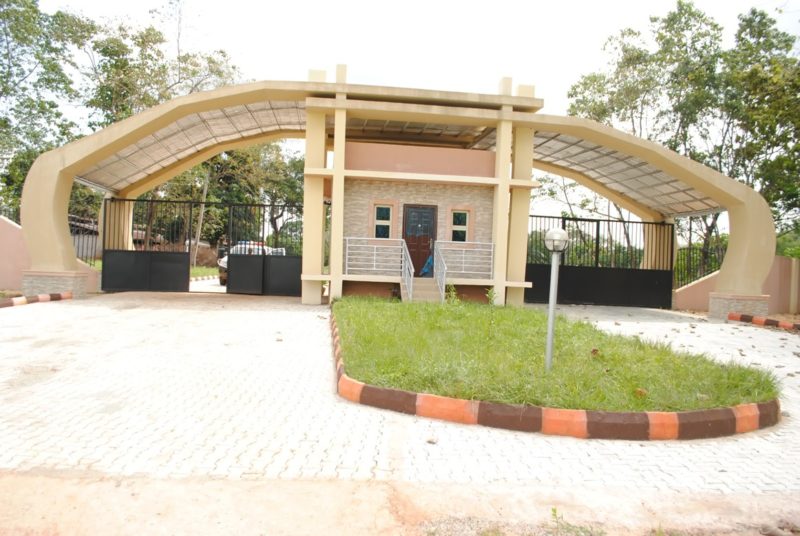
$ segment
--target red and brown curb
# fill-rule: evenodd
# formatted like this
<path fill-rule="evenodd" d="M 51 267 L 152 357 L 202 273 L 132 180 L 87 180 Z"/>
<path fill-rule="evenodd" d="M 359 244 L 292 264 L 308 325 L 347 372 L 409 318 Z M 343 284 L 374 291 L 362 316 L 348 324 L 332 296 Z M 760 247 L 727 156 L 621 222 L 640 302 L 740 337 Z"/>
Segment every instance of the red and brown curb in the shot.
<path fill-rule="evenodd" d="M 682 440 L 712 438 L 753 431 L 775 425 L 780 419 L 780 407 L 777 399 L 768 402 L 743 404 L 731 407 L 679 412 L 615 412 L 550 408 L 459 399 L 369 385 L 349 377 L 344 370 L 339 332 L 332 313 L 331 324 L 334 360 L 336 369 L 338 394 L 351 402 L 423 417 L 428 417 L 465 424 L 475 424 L 512 430 L 594 439 L 651 440 Z"/>
<path fill-rule="evenodd" d="M 62 293 L 42 294 L 31 296 L 24 296 L 9 298 L 4 298 L 0 299 L 0 308 L 24 305 L 35 303 L 72 299 L 73 295 L 72 292 L 64 292 Z"/>
<path fill-rule="evenodd" d="M 793 323 L 785 321 L 780 321 L 776 319 L 772 319 L 765 317 L 736 313 L 729 313 L 728 320 L 754 324 L 759 326 L 774 327 L 787 330 L 800 331 L 800 323 Z"/>

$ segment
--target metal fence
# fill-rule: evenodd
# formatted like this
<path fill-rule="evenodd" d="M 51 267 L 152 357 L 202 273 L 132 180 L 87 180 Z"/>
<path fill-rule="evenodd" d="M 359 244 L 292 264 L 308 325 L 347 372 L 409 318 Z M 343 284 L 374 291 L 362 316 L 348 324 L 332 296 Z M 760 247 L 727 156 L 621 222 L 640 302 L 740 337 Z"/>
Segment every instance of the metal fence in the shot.
<path fill-rule="evenodd" d="M 703 233 L 696 230 L 693 226 L 692 218 L 688 218 L 688 222 L 681 232 L 681 242 L 685 241 L 686 245 L 681 246 L 677 249 L 674 270 L 674 287 L 679 288 L 719 270 L 726 254 L 727 246 L 727 240 L 723 240 L 718 236 L 713 236 L 706 240 Z"/>
<path fill-rule="evenodd" d="M 99 242 L 99 232 L 98 221 L 95 219 L 82 217 L 74 215 L 68 215 L 68 223 L 77 257 L 84 262 L 91 266 L 95 265 L 96 260 L 102 256 L 101 244 Z"/>
<path fill-rule="evenodd" d="M 20 225 L 20 207 L 17 206 L 15 207 L 0 204 L 0 215 Z"/>
<path fill-rule="evenodd" d="M 263 247 L 263 251 L 273 252 L 280 255 L 297 256 L 302 255 L 302 206 L 288 205 L 245 204 L 240 205 L 230 205 L 230 214 L 228 220 L 229 247 L 234 247 L 238 244 L 249 244 Z"/>
<path fill-rule="evenodd" d="M 104 249 L 132 251 L 177 252 L 189 251 L 190 244 L 194 246 L 201 212 L 212 207 L 222 207 L 225 221 L 223 236 L 219 238 L 229 249 L 239 244 L 247 244 L 254 247 L 243 249 L 250 252 L 282 249 L 282 255 L 302 255 L 302 207 L 289 205 L 237 204 L 205 203 L 190 201 L 144 200 L 108 199 L 104 207 Z"/>
<path fill-rule="evenodd" d="M 531 264 L 549 264 L 551 253 L 545 248 L 544 239 L 547 230 L 558 227 L 566 230 L 570 239 L 570 245 L 562 256 L 562 265 L 569 266 L 658 270 L 671 270 L 673 263 L 673 224 L 543 216 L 531 215 L 529 223 L 529 229 L 527 262 Z"/>
<path fill-rule="evenodd" d="M 104 206 L 104 227 L 103 246 L 104 250 L 170 252 L 181 252 L 186 250 L 193 233 L 193 221 L 192 212 L 197 203 L 176 201 L 148 200 L 108 199 Z"/>

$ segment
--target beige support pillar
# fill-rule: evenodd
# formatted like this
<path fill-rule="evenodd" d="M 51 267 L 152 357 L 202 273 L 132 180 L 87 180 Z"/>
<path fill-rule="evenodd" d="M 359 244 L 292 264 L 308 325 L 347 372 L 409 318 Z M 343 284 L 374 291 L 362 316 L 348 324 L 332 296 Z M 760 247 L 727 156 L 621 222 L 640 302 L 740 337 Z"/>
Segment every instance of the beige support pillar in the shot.
<path fill-rule="evenodd" d="M 744 192 L 745 202 L 727 206 L 730 224 L 729 244 L 717 278 L 716 289 L 709 296 L 709 317 L 725 319 L 730 312 L 762 316 L 766 316 L 768 312 L 769 295 L 763 295 L 763 284 L 771 268 L 774 258 L 776 240 L 774 224 L 769 206 L 761 195 L 750 189 L 741 188 Z"/>
<path fill-rule="evenodd" d="M 132 200 L 122 199 L 112 199 L 105 204 L 105 215 L 104 232 L 108 234 L 105 238 L 105 242 L 107 249 L 116 250 L 126 250 L 130 251 L 134 250 L 133 233 L 133 213 L 135 204 Z"/>
<path fill-rule="evenodd" d="M 645 222 L 643 234 L 644 246 L 644 251 L 641 266 L 642 269 L 656 270 L 668 270 L 672 269 L 672 248 L 674 244 L 673 227 L 669 225 L 664 225 L 656 223 Z"/>
<path fill-rule="evenodd" d="M 495 304 L 504 304 L 506 292 L 506 276 L 509 233 L 510 177 L 512 145 L 512 122 L 503 120 L 499 122 L 497 126 L 495 165 L 495 177 L 499 179 L 499 184 L 494 189 L 493 212 L 493 230 L 492 234 L 494 251 L 493 273 L 495 297 Z"/>
<path fill-rule="evenodd" d="M 72 176 L 62 171 L 63 163 L 57 154 L 49 152 L 40 156 L 33 164 L 24 183 L 21 204 L 21 220 L 22 232 L 29 251 L 31 264 L 30 269 L 23 272 L 22 290 L 25 295 L 32 295 L 44 293 L 72 292 L 74 297 L 84 297 L 86 293 L 88 274 L 81 272 L 67 222 L 68 205 L 73 182 Z"/>
<path fill-rule="evenodd" d="M 531 190 L 525 188 L 514 188 L 511 192 L 508 239 L 507 266 L 507 281 L 520 282 L 525 281 L 525 273 L 527 257 L 528 223 L 529 219 Z M 534 132 L 532 128 L 514 128 L 513 153 L 513 179 L 532 181 L 532 169 Z M 516 287 L 508 287 L 506 293 L 506 304 L 521 306 L 524 302 L 524 288 Z"/>
<path fill-rule="evenodd" d="M 303 249 L 302 264 L 302 275 L 311 277 L 323 275 L 324 231 L 324 178 L 317 176 L 305 176 L 304 183 Z M 308 168 L 325 168 L 326 145 L 325 118 L 324 113 L 314 112 L 308 112 L 306 122 L 306 150 L 305 163 Z M 301 298 L 302 304 L 321 304 L 323 300 L 323 280 L 303 280 Z"/>
<path fill-rule="evenodd" d="M 330 256 L 330 273 L 331 277 L 329 295 L 332 300 L 341 297 L 342 293 L 343 260 L 344 188 L 346 125 L 346 110 L 337 108 L 334 119 L 334 160 L 331 199 L 331 233 Z"/>

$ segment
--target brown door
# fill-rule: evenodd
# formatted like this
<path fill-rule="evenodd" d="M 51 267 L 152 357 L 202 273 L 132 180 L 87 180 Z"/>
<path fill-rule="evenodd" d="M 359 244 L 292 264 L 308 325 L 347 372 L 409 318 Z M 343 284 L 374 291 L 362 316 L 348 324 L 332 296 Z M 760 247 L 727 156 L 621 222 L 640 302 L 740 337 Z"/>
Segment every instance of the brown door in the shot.
<path fill-rule="evenodd" d="M 433 243 L 436 238 L 437 206 L 413 205 L 404 205 L 403 237 L 407 245 L 415 271 L 415 276 L 419 277 L 428 259 L 433 253 Z M 433 272 L 432 262 L 425 276 L 432 276 Z"/>

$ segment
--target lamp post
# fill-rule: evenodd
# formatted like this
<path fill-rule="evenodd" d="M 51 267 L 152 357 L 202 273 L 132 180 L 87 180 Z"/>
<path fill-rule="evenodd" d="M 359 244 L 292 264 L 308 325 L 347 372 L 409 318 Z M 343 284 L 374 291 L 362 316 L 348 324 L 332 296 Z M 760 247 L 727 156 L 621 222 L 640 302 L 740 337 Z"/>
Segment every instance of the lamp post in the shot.
<path fill-rule="evenodd" d="M 555 314 L 555 307 L 556 303 L 560 255 L 567 247 L 569 243 L 569 238 L 567 232 L 560 228 L 553 228 L 546 232 L 544 241 L 547 249 L 552 252 L 550 290 L 549 295 L 548 318 L 545 363 L 545 367 L 548 372 L 551 368 L 552 362 Z"/>

